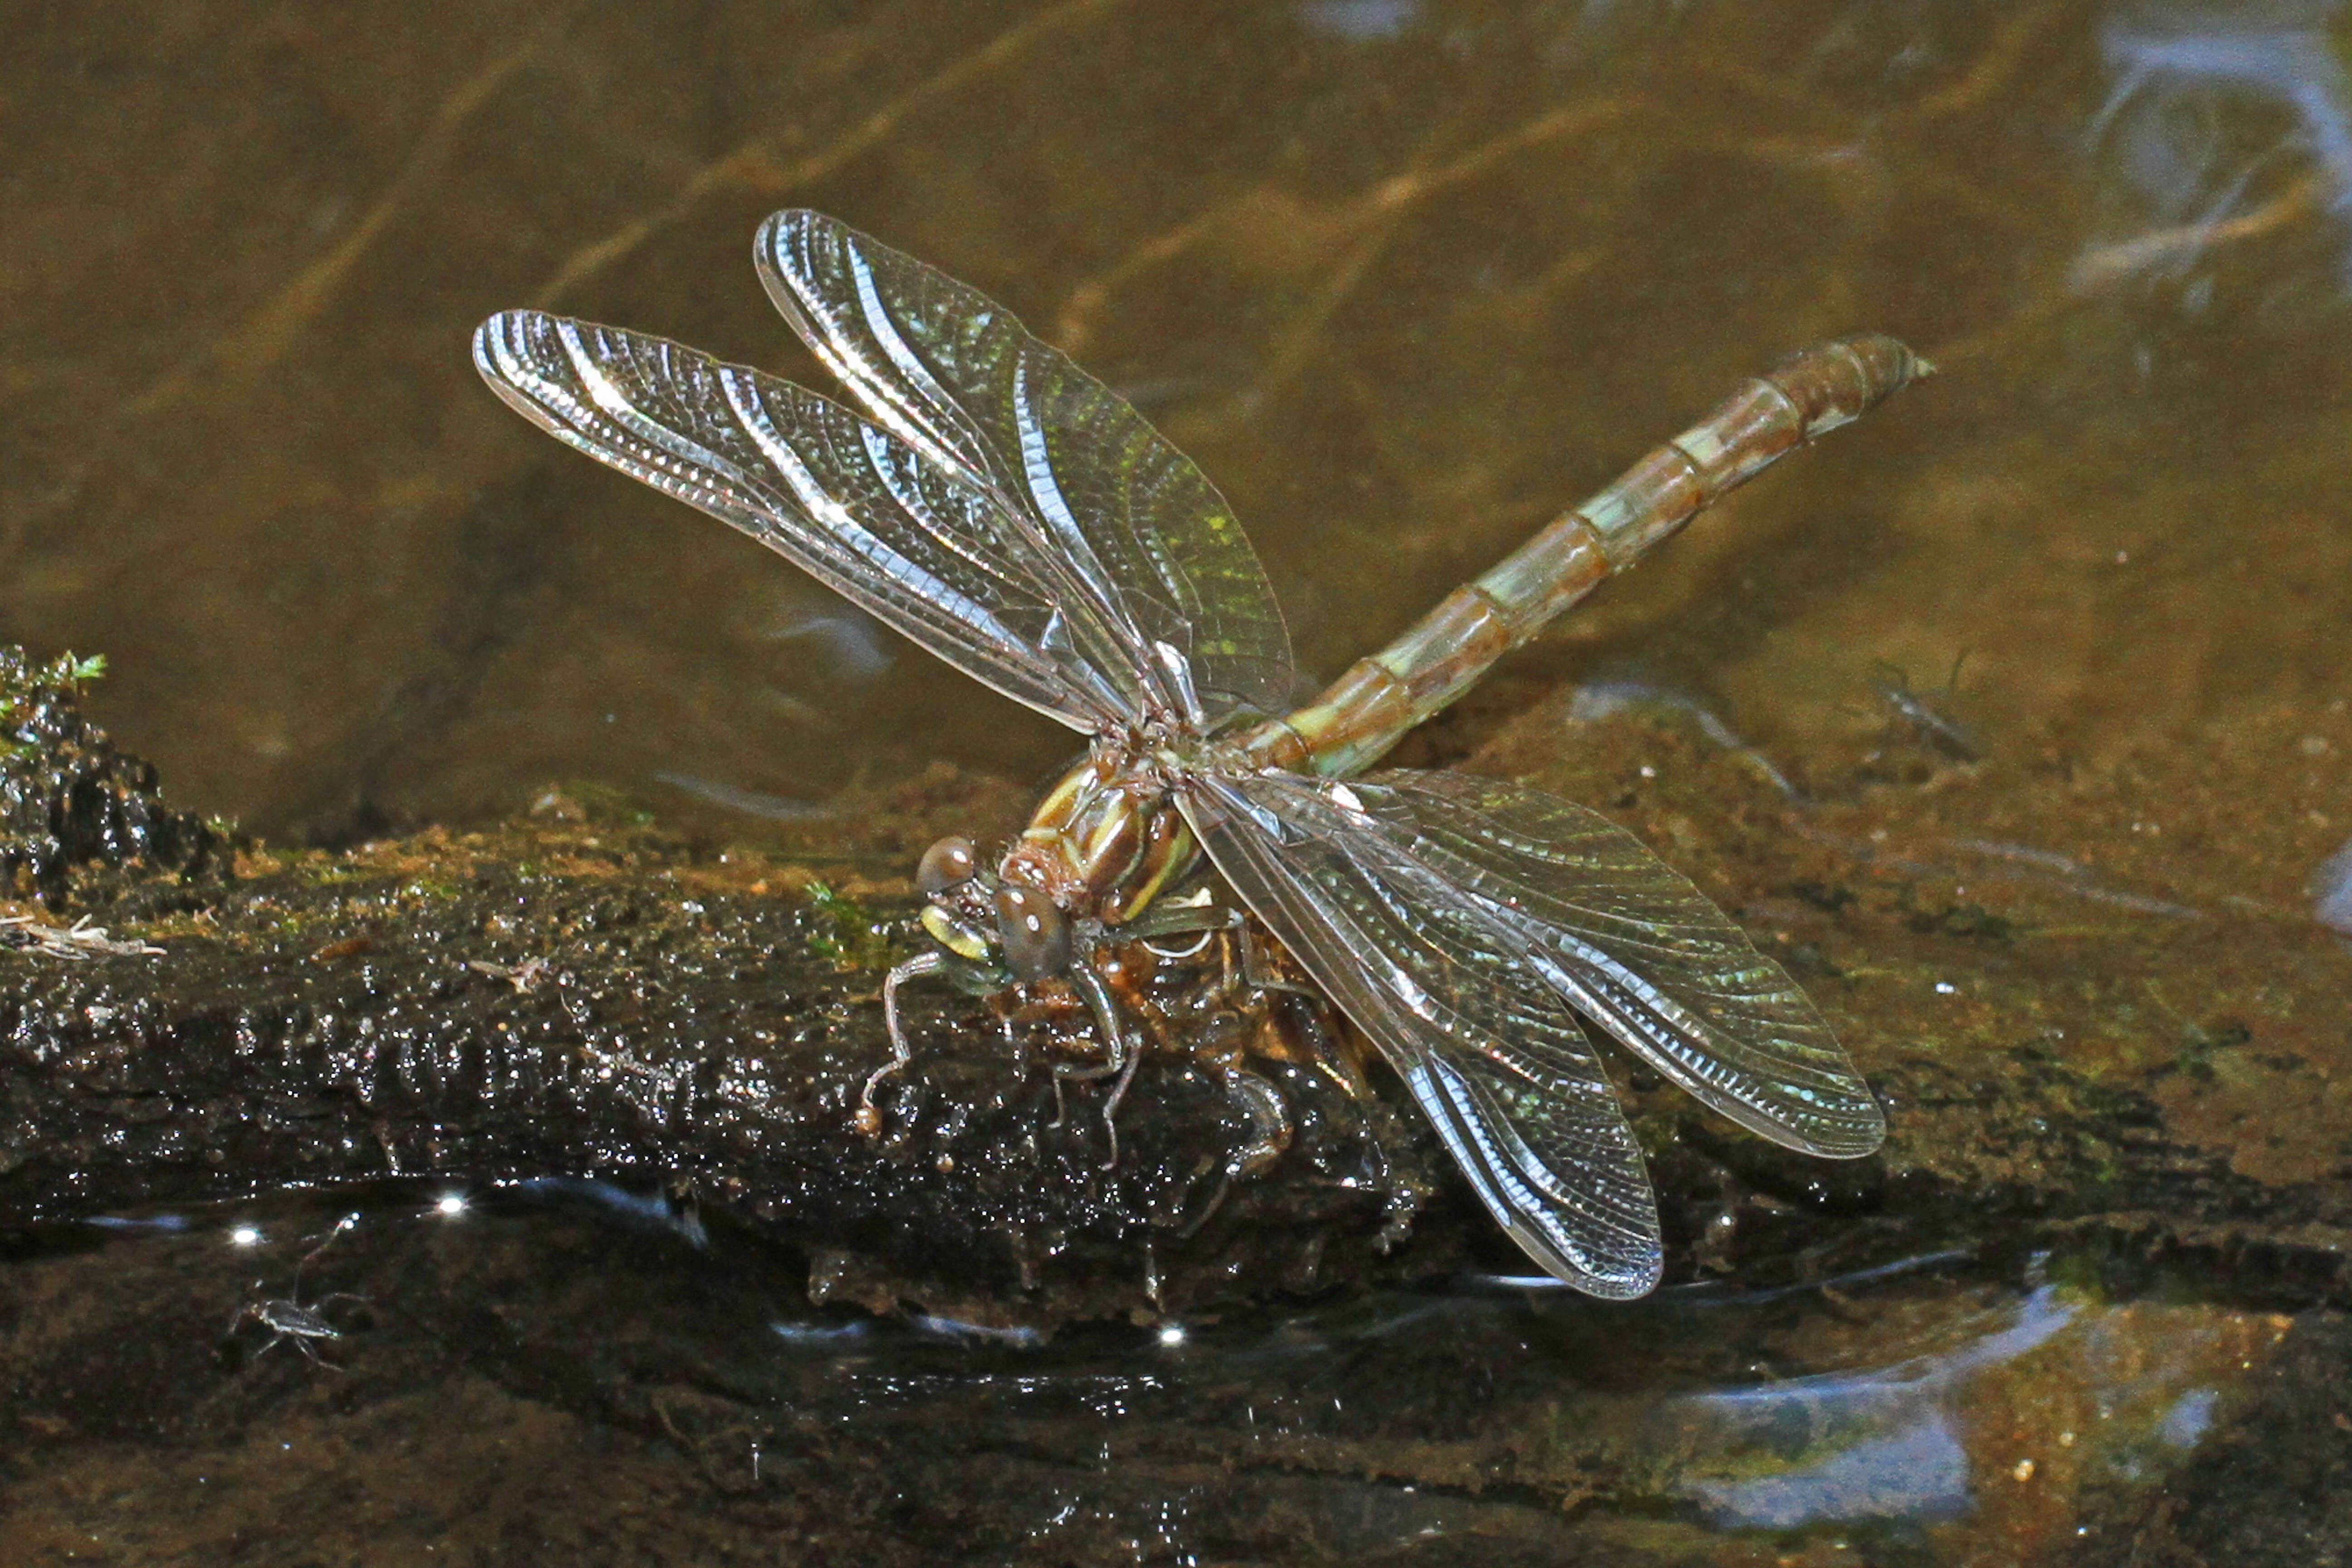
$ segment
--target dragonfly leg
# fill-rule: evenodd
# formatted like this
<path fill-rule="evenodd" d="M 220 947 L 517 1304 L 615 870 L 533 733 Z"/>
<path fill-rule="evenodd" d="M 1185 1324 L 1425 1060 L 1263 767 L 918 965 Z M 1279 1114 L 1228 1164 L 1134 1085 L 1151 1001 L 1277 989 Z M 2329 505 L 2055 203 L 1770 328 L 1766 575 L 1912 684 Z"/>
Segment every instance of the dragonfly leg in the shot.
<path fill-rule="evenodd" d="M 1237 1067 L 1223 1077 L 1229 1100 L 1249 1119 L 1253 1140 L 1232 1157 L 1227 1165 L 1228 1175 L 1236 1180 L 1246 1180 L 1260 1174 L 1290 1146 L 1295 1128 L 1279 1088 L 1267 1079 Z"/>
<path fill-rule="evenodd" d="M 1118 929 L 1124 938 L 1141 941 L 1161 957 L 1182 958 L 1197 955 L 1202 944 L 1179 949 L 1163 948 L 1153 944 L 1160 939 L 1194 933 L 1213 933 L 1235 929 L 1246 921 L 1246 912 L 1237 908 L 1209 903 L 1174 903 L 1164 900 L 1149 906 L 1140 916 Z"/>
<path fill-rule="evenodd" d="M 868 1076 L 863 1086 L 854 1121 L 858 1131 L 870 1136 L 881 1131 L 881 1114 L 874 1100 L 877 1090 L 883 1079 L 904 1069 L 911 1061 L 912 1053 L 902 1028 L 898 1009 L 898 989 L 904 981 L 943 972 L 946 961 L 937 952 L 924 952 L 891 969 L 886 977 L 883 991 L 886 1028 L 894 1058 Z"/>
<path fill-rule="evenodd" d="M 1277 966 L 1284 960 L 1276 953 L 1269 955 L 1264 944 L 1268 940 L 1262 932 L 1249 929 L 1244 922 L 1236 921 L 1243 977 L 1251 987 L 1262 991 L 1285 992 L 1319 999 L 1322 994 L 1307 982 L 1284 974 Z"/>
<path fill-rule="evenodd" d="M 1139 1064 L 1142 1045 L 1139 1036 L 1130 1036 L 1120 1017 L 1117 1003 L 1102 975 L 1088 963 L 1081 963 L 1072 972 L 1071 979 L 1094 1013 L 1101 1037 L 1106 1043 L 1107 1059 L 1098 1066 L 1057 1065 L 1054 1071 L 1058 1086 L 1061 1079 L 1092 1080 L 1117 1074 L 1118 1081 L 1105 1105 L 1103 1118 L 1109 1138 L 1110 1154 L 1105 1169 L 1114 1168 L 1118 1162 L 1118 1139 L 1115 1116 Z"/>
<path fill-rule="evenodd" d="M 1237 1183 L 1257 1177 L 1287 1149 L 1293 1134 L 1293 1123 L 1277 1087 L 1262 1076 L 1234 1068 L 1224 1075 L 1223 1081 L 1231 1101 L 1250 1119 L 1255 1135 L 1252 1142 L 1231 1157 L 1219 1175 L 1213 1194 L 1199 1213 L 1185 1222 L 1178 1234 L 1186 1240 L 1201 1232 L 1218 1213 Z"/>
<path fill-rule="evenodd" d="M 1059 1064 L 1053 1069 L 1056 1078 L 1076 1080 L 1091 1080 L 1128 1072 L 1130 1052 L 1130 1036 L 1124 1026 L 1116 1000 L 1102 976 L 1089 964 L 1081 963 L 1071 971 L 1070 978 L 1093 1014 L 1108 1057 L 1100 1065 Z"/>
<path fill-rule="evenodd" d="M 1329 1004 L 1315 992 L 1299 990 L 1293 993 L 1298 998 L 1286 1007 L 1284 1015 L 1289 1027 L 1304 1041 L 1316 1069 L 1360 1102 L 1372 1102 L 1378 1098 L 1336 1026 L 1337 1020 Z"/>
<path fill-rule="evenodd" d="M 1139 1067 L 1142 1054 L 1138 1041 L 1138 1047 L 1129 1052 L 1127 1063 L 1105 1105 L 1102 1116 L 1108 1138 L 1109 1149 L 1108 1158 L 1100 1168 L 1106 1171 L 1117 1169 L 1119 1157 L 1116 1116 Z"/>

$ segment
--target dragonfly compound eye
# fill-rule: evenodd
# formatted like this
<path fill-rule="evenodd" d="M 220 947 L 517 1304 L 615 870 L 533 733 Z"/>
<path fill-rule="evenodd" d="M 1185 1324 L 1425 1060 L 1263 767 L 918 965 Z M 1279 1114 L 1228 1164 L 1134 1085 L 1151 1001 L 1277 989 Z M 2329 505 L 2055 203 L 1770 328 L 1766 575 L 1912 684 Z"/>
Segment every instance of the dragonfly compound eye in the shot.
<path fill-rule="evenodd" d="M 1005 964 L 1022 980 L 1032 981 L 1066 973 L 1072 964 L 1073 946 L 1068 923 L 1061 910 L 1042 891 L 1010 882 L 998 888 L 994 898 Z"/>
<path fill-rule="evenodd" d="M 928 898 L 933 898 L 951 888 L 968 881 L 977 873 L 978 866 L 975 851 L 970 840 L 961 837 L 950 837 L 936 842 L 923 855 L 917 868 L 916 880 L 919 890 Z"/>

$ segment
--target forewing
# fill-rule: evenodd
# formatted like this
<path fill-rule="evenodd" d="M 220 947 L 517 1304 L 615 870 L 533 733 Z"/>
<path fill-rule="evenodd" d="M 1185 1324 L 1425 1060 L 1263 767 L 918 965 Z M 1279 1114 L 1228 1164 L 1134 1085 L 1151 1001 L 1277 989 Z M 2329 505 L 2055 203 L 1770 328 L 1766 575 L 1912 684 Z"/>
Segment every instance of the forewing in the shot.
<path fill-rule="evenodd" d="M 1526 963 L 1515 934 L 1416 858 L 1386 825 L 1349 807 L 1345 785 L 1281 774 L 1206 779 L 1177 797 L 1215 864 L 1252 909 L 1399 1071 L 1488 1208 L 1528 1253 L 1555 1276 L 1595 1296 L 1630 1299 L 1654 1288 L 1663 1267 L 1658 1216 L 1643 1158 L 1597 1056 L 1568 1006 Z"/>
<path fill-rule="evenodd" d="M 1088 734 L 1137 710 L 1143 694 L 1073 647 L 1050 575 L 1039 570 L 1025 524 L 959 469 L 933 459 L 841 406 L 795 385 L 665 340 L 527 310 L 493 315 L 474 337 L 477 368 L 505 401 L 562 441 L 751 535 L 954 667 Z"/>
<path fill-rule="evenodd" d="M 981 293 L 821 214 L 789 210 L 771 216 L 759 234 L 755 253 L 763 285 L 793 326 L 877 420 L 919 448 L 977 475 L 1051 543 L 1071 580 L 1061 596 L 1088 631 L 1120 641 L 1130 663 L 1159 671 L 1159 643 L 1182 655 L 1206 721 L 1286 710 L 1298 686 L 1286 628 L 1259 563 L 1229 507 L 1206 478 L 1122 399 Z M 1163 689 L 1162 697 L 1181 711 L 1182 692 Z"/>
<path fill-rule="evenodd" d="M 1661 861 L 1635 837 L 1586 807 L 1507 782 L 1456 773 L 1391 771 L 1352 782 L 1356 795 L 1417 861 L 1467 893 L 1519 935 L 1533 963 L 1578 1010 L 1704 1103 L 1766 1138 L 1818 1155 L 1853 1158 L 1874 1152 L 1885 1139 L 1885 1116 L 1867 1085 L 1805 994 L 1692 883 Z"/>

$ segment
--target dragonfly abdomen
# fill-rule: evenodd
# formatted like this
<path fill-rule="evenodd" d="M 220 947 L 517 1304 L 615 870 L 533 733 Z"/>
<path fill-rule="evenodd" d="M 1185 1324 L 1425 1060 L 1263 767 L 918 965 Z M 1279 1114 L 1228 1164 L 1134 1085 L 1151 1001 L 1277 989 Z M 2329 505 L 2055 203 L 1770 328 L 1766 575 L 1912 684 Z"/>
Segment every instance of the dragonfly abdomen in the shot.
<path fill-rule="evenodd" d="M 1727 398 L 1697 425 L 1650 453 L 1612 485 L 1543 530 L 1486 574 L 1454 592 L 1390 646 L 1354 665 L 1311 703 L 1243 737 L 1244 747 L 1261 763 L 1344 777 L 1366 768 L 1408 731 L 1454 700 L 1507 652 L 1527 641 L 1613 573 L 1627 568 L 1704 509 L 1790 450 L 1854 418 L 1932 368 L 1893 337 L 1867 334 L 1801 350 Z"/>
<path fill-rule="evenodd" d="M 1880 334 L 1866 334 L 1800 350 L 1727 399 L 1698 424 L 1653 452 L 1624 477 L 1552 527 L 1581 521 L 1593 530 L 1612 570 L 1623 570 L 1703 510 L 1792 449 L 1853 420 L 1932 368 L 1897 340 Z M 1500 595 L 1523 574 L 1538 587 L 1540 565 L 1525 546 L 1479 581 Z"/>

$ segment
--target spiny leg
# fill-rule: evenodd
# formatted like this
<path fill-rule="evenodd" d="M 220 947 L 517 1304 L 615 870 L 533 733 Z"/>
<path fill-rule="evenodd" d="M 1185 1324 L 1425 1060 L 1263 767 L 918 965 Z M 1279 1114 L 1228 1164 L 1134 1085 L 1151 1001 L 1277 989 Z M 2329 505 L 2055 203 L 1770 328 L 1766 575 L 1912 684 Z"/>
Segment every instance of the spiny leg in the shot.
<path fill-rule="evenodd" d="M 1260 994 L 1279 993 L 1303 996 L 1320 1005 L 1320 994 L 1306 983 L 1278 974 L 1259 944 L 1265 939 L 1250 925 L 1246 910 L 1212 906 L 1181 906 L 1152 921 L 1151 934 L 1164 938 L 1186 932 L 1199 933 L 1196 942 L 1176 951 L 1147 939 L 1143 945 L 1156 955 L 1171 961 L 1198 957 L 1212 941 L 1217 943 L 1222 976 L 1218 990 L 1228 994 L 1244 988 Z M 1220 1075 L 1229 1100 L 1250 1121 L 1253 1139 L 1228 1161 L 1223 1184 L 1259 1174 L 1288 1148 L 1295 1131 L 1280 1089 L 1266 1078 L 1234 1066 Z M 1224 1184 L 1191 1228 L 1205 1223 L 1223 1200 Z M 1319 1057 L 1328 1046 L 1328 1037 L 1318 1030 L 1312 1043 Z"/>
<path fill-rule="evenodd" d="M 1278 965 L 1290 961 L 1279 946 L 1266 947 L 1271 939 L 1261 931 L 1241 921 L 1235 922 L 1242 975 L 1250 987 L 1264 992 L 1280 992 L 1322 1000 L 1322 993 L 1304 979 L 1292 977 L 1280 972 Z"/>
<path fill-rule="evenodd" d="M 886 1027 L 894 1058 L 868 1076 L 863 1086 L 853 1121 L 857 1131 L 870 1137 L 881 1130 L 882 1117 L 874 1097 L 882 1079 L 908 1068 L 913 1056 L 902 1028 L 898 1007 L 898 989 L 905 981 L 944 972 L 946 961 L 938 952 L 926 952 L 892 968 L 886 976 L 883 992 Z"/>
<path fill-rule="evenodd" d="M 1084 1067 L 1058 1063 L 1054 1070 L 1057 1084 L 1063 1079 L 1093 1080 L 1117 1074 L 1118 1081 L 1102 1112 L 1109 1143 L 1109 1157 L 1102 1169 L 1116 1169 L 1119 1156 L 1115 1116 L 1140 1061 L 1142 1041 L 1139 1036 L 1130 1040 L 1107 982 L 1090 962 L 1082 962 L 1072 970 L 1073 983 L 1094 1014 L 1099 1033 L 1106 1044 L 1107 1060 L 1099 1066 Z"/>

